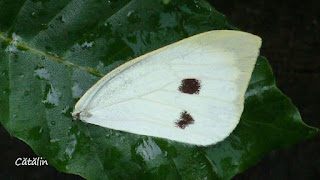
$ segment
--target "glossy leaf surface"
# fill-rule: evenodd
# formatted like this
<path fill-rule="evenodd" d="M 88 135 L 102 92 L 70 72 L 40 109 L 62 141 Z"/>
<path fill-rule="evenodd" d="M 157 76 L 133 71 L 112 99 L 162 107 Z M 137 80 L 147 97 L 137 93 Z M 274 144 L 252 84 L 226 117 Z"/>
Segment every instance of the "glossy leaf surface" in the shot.
<path fill-rule="evenodd" d="M 30 145 L 37 155 L 45 157 L 51 165 L 61 171 L 80 175 L 89 179 L 136 179 L 140 178 L 169 179 L 229 179 L 254 164 L 267 152 L 275 148 L 284 147 L 311 137 L 318 133 L 317 129 L 306 126 L 302 121 L 298 111 L 288 98 L 283 95 L 276 87 L 272 72 L 265 58 L 259 57 L 246 94 L 245 107 L 240 123 L 232 134 L 224 141 L 212 146 L 198 147 L 157 138 L 153 138 L 126 133 L 86 124 L 80 121 L 72 122 L 70 113 L 77 101 L 85 91 L 104 75 L 121 64 L 138 56 L 195 34 L 215 29 L 234 29 L 223 16 L 204 1 L 196 1 L 174 0 L 170 1 L 146 0 L 63 0 L 1 0 L 0 6 L 0 121 L 9 133 Z"/>

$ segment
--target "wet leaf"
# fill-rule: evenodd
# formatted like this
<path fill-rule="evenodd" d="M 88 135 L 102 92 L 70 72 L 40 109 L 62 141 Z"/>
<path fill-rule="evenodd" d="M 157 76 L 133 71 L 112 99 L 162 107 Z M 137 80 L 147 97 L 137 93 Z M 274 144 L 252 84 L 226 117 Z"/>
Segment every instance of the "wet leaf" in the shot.
<path fill-rule="evenodd" d="M 246 94 L 245 107 L 240 123 L 232 134 L 224 141 L 212 146 L 198 147 L 157 138 L 136 135 L 90 125 L 79 121 L 72 122 L 70 112 L 81 95 L 104 75 L 121 64 L 143 54 L 198 33 L 215 29 L 235 29 L 224 16 L 208 5 L 205 1 L 163 0 L 108 0 L 67 0 L 63 1 L 53 0 L 38 0 L 22 1 L 0 1 L 0 119 L 2 124 L 10 134 L 26 142 L 38 155 L 46 158 L 52 166 L 63 172 L 77 174 L 89 179 L 136 179 L 141 178 L 166 179 L 228 179 L 256 163 L 264 154 L 273 149 L 290 145 L 311 137 L 318 133 L 317 129 L 309 127 L 302 122 L 298 111 L 291 101 L 278 90 L 269 65 L 264 57 L 259 57 Z"/>

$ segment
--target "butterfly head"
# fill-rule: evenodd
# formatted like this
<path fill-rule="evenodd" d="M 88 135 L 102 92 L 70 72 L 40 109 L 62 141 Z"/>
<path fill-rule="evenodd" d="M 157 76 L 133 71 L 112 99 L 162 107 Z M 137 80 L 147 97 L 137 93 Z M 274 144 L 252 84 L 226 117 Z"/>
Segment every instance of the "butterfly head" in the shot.
<path fill-rule="evenodd" d="M 92 117 L 92 115 L 86 111 L 76 111 L 72 113 L 72 119 L 73 121 L 78 120 L 84 120 L 88 118 Z"/>
<path fill-rule="evenodd" d="M 72 113 L 72 119 L 73 121 L 81 119 L 80 118 L 80 112 L 76 113 Z"/>

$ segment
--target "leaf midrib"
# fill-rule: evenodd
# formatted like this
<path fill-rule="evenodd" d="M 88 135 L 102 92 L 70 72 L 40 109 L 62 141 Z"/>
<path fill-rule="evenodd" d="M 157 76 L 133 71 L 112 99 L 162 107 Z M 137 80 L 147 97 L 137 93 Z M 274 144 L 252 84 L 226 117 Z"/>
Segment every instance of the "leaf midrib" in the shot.
<path fill-rule="evenodd" d="M 55 61 L 66 65 L 66 66 L 75 68 L 89 72 L 89 73 L 99 77 L 103 77 L 104 75 L 99 72 L 94 70 L 94 69 L 87 67 L 81 66 L 77 64 L 72 63 L 63 59 L 59 57 L 54 56 L 38 49 L 32 47 L 20 41 L 17 41 L 15 45 L 17 47 L 28 50 L 33 53 L 42 56 L 47 57 L 47 58 Z M 4 33 L 0 32 L 0 39 L 1 39 L 9 43 L 15 40 L 12 40 L 14 39 L 5 36 Z"/>

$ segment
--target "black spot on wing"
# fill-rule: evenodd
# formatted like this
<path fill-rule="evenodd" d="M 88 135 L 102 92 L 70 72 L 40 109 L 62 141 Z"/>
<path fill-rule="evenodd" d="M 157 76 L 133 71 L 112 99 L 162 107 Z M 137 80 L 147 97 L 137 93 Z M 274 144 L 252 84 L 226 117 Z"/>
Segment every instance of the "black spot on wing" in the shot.
<path fill-rule="evenodd" d="M 183 111 L 180 116 L 180 118 L 176 123 L 175 121 L 176 126 L 182 129 L 184 129 L 189 125 L 194 123 L 194 119 L 193 118 L 187 111 Z"/>
<path fill-rule="evenodd" d="M 184 79 L 181 81 L 181 85 L 179 87 L 179 91 L 183 93 L 192 94 L 199 94 L 201 86 L 201 84 L 199 80 L 195 79 Z"/>

